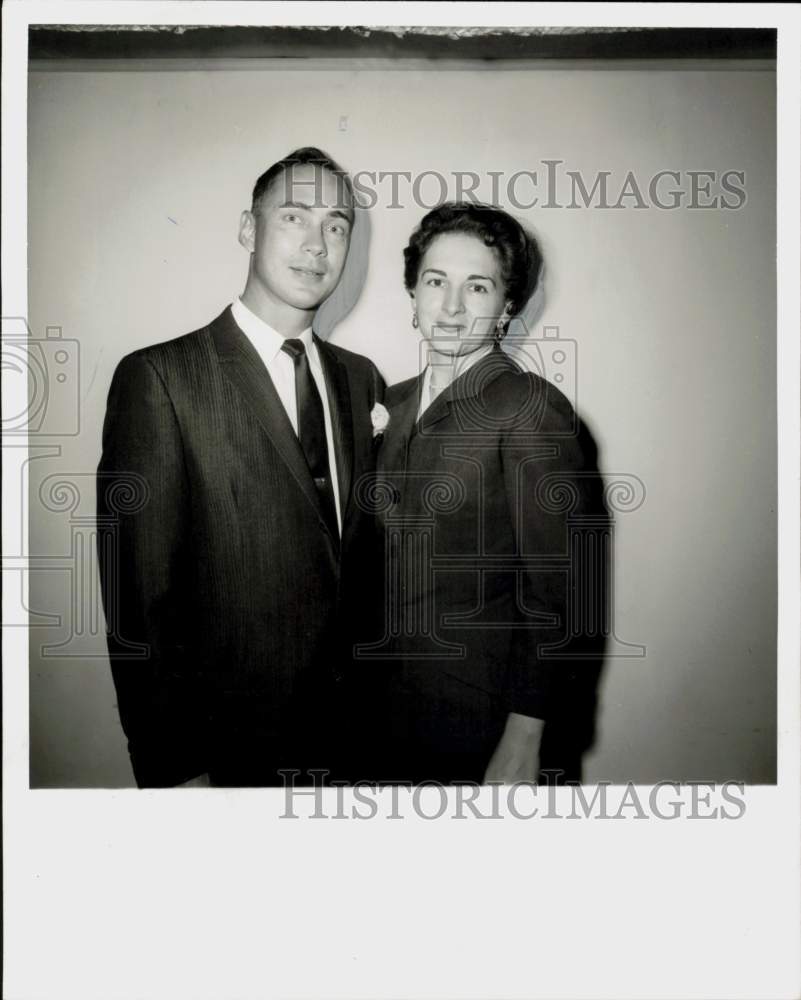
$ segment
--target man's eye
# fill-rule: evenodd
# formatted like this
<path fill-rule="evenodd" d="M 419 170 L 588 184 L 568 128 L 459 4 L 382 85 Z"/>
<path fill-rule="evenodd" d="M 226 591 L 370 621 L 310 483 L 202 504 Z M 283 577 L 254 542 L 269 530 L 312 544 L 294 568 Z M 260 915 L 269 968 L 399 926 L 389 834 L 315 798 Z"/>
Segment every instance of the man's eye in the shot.
<path fill-rule="evenodd" d="M 347 229 L 343 224 L 333 223 L 329 225 L 329 230 L 333 233 L 338 236 L 343 236 L 347 235 Z"/>
<path fill-rule="evenodd" d="M 284 216 L 285 221 L 292 222 L 301 222 L 300 216 L 295 213 L 286 213 Z"/>

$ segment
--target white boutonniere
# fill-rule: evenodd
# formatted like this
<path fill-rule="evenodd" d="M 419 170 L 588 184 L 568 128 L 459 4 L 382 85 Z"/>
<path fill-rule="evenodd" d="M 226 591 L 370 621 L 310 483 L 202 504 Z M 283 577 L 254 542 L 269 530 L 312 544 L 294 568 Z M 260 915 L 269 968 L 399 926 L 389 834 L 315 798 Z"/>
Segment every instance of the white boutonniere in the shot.
<path fill-rule="evenodd" d="M 380 403 L 376 403 L 373 408 L 370 414 L 373 428 L 373 439 L 383 434 L 390 421 L 390 416 L 388 410 Z"/>

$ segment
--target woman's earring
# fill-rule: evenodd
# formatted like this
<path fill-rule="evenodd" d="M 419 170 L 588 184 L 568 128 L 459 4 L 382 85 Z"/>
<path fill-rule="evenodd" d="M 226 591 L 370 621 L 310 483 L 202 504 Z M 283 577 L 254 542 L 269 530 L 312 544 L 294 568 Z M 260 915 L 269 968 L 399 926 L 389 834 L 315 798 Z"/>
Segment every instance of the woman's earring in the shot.
<path fill-rule="evenodd" d="M 414 329 L 417 329 L 419 325 L 418 320 L 417 314 L 415 311 L 413 314 L 412 321 L 412 325 Z"/>
<path fill-rule="evenodd" d="M 499 342 L 504 338 L 510 318 L 510 310 L 508 304 L 496 322 L 495 335 L 495 340 Z"/>

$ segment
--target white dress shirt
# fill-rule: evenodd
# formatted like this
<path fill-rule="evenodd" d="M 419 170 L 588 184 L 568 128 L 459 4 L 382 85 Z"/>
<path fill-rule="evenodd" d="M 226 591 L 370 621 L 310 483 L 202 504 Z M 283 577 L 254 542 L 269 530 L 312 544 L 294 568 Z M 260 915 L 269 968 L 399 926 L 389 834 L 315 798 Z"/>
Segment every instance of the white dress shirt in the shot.
<path fill-rule="evenodd" d="M 491 342 L 485 346 L 467 355 L 452 357 L 429 350 L 428 355 L 428 363 L 424 372 L 420 396 L 420 403 L 417 417 L 418 421 L 422 415 L 441 393 L 450 386 L 455 379 L 459 377 L 492 352 L 495 343 Z"/>
<path fill-rule="evenodd" d="M 298 431 L 298 422 L 295 383 L 295 365 L 293 359 L 282 348 L 286 338 L 250 310 L 241 300 L 237 299 L 231 306 L 234 320 L 256 349 L 270 376 L 296 435 Z M 330 410 L 326 382 L 319 354 L 310 327 L 294 338 L 303 342 L 308 358 L 310 370 L 317 386 L 323 405 L 326 440 L 328 451 L 330 472 L 335 503 L 338 528 L 341 536 L 342 527 L 336 450 L 334 446 Z"/>

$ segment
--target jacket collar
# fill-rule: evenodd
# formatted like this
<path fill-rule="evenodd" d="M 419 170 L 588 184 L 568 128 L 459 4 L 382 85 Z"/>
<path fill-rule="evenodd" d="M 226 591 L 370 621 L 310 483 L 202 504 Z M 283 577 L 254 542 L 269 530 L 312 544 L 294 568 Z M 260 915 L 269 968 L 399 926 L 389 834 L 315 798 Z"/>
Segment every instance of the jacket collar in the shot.
<path fill-rule="evenodd" d="M 423 385 L 423 374 L 404 383 L 390 409 L 392 418 L 399 428 L 405 428 L 409 437 L 417 431 L 427 429 L 448 416 L 454 403 L 479 396 L 494 379 L 506 372 L 520 372 L 520 367 L 500 347 L 496 348 L 452 382 L 423 413 L 418 422 L 417 417 Z"/>

